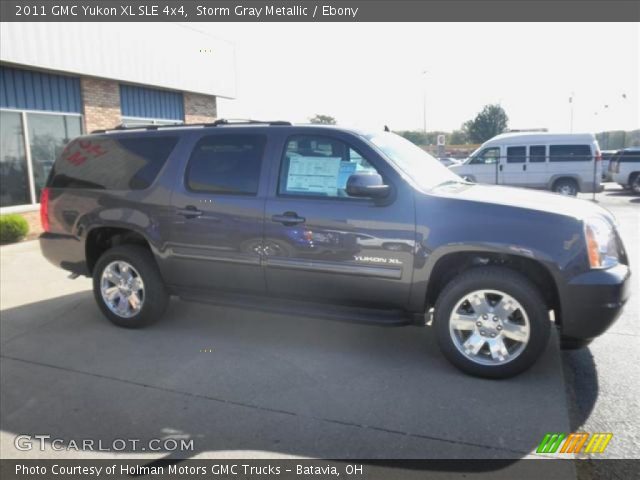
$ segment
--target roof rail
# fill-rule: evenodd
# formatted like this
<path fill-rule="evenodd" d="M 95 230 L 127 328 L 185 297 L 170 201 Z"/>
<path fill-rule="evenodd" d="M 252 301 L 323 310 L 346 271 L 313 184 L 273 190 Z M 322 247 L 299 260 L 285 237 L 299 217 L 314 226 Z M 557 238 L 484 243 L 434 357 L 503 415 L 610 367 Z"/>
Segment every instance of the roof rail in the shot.
<path fill-rule="evenodd" d="M 285 121 L 265 121 L 246 119 L 219 119 L 213 122 L 207 123 L 177 124 L 155 125 L 128 125 L 124 123 L 117 126 L 112 129 L 105 129 L 95 130 L 90 133 L 96 134 L 123 131 L 126 130 L 156 130 L 168 128 L 208 127 L 214 127 L 226 125 L 259 125 L 282 126 L 292 126 L 291 122 Z"/>

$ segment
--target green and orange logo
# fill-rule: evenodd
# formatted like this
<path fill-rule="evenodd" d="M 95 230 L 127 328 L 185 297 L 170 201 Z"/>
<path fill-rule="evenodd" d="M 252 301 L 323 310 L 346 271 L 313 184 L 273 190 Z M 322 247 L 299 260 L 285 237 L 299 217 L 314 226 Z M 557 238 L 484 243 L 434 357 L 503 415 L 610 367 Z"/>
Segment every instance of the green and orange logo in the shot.
<path fill-rule="evenodd" d="M 591 435 L 582 431 L 581 433 L 572 433 L 568 434 L 562 433 L 547 433 L 542 440 L 535 453 L 542 453 L 553 454 L 557 453 L 568 454 L 588 453 L 592 454 L 604 452 L 613 436 L 613 433 L 595 433 Z"/>

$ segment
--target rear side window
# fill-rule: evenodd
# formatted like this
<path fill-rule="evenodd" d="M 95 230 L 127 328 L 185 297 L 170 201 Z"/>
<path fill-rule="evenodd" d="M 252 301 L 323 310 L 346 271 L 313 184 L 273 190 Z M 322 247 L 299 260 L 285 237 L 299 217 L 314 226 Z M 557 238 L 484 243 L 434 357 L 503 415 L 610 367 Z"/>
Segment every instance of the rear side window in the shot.
<path fill-rule="evenodd" d="M 551 145 L 549 153 L 550 161 L 553 162 L 580 161 L 590 161 L 593 159 L 590 145 Z"/>
<path fill-rule="evenodd" d="M 543 144 L 542 146 L 530 146 L 529 153 L 529 161 L 534 163 L 539 162 L 545 162 L 546 158 L 546 148 Z"/>
<path fill-rule="evenodd" d="M 189 190 L 196 192 L 226 194 L 256 195 L 258 191 L 261 164 L 267 139 L 262 135 L 243 134 L 229 135 L 212 135 L 204 137 L 196 144 L 188 164 L 186 178 L 186 185 Z"/>
<path fill-rule="evenodd" d="M 516 147 L 509 147 L 506 149 L 507 153 L 507 163 L 525 163 L 526 159 L 526 146 L 518 146 Z"/>
<path fill-rule="evenodd" d="M 619 157 L 619 161 L 622 163 L 628 163 L 632 162 L 635 163 L 639 163 L 640 161 L 640 151 L 637 152 L 633 151 L 626 151 L 628 152 L 623 152 Z"/>
<path fill-rule="evenodd" d="M 174 148 L 178 140 L 176 136 L 159 137 L 155 136 L 116 138 L 118 137 L 87 137 L 77 139 L 68 144 L 54 165 L 49 183 L 52 188 L 80 188 L 118 190 L 143 190 L 152 184 Z"/>

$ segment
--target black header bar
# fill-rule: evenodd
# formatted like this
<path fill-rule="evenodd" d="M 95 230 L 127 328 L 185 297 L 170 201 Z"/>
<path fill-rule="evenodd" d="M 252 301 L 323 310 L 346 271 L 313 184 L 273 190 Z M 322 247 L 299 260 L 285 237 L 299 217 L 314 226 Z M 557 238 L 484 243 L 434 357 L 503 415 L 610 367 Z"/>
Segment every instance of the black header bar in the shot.
<path fill-rule="evenodd" d="M 11 22 L 168 22 L 375 22 L 490 21 L 524 21 L 529 22 L 554 21 L 607 22 L 614 21 L 635 22 L 640 21 L 640 3 L 636 0 L 324 0 L 273 1 L 265 0 L 239 0 L 235 1 L 215 0 L 37 0 L 23 1 L 1 0 L 0 5 L 0 20 Z"/>

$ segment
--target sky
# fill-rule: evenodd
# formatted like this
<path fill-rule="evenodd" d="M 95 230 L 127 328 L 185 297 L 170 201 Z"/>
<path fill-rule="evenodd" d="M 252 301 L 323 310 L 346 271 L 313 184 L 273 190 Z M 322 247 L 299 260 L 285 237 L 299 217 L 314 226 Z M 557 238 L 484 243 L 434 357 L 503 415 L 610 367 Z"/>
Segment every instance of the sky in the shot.
<path fill-rule="evenodd" d="M 218 116 L 229 118 L 281 119 L 304 123 L 316 113 L 334 116 L 340 125 L 376 130 L 387 124 L 392 130 L 423 130 L 425 104 L 427 130 L 452 131 L 476 115 L 485 104 L 500 103 L 507 113 L 510 128 L 546 128 L 554 132 L 569 132 L 571 128 L 571 109 L 573 105 L 573 132 L 584 132 L 640 128 L 640 24 L 627 23 L 244 23 L 193 23 L 188 26 L 235 44 L 237 93 L 234 100 L 218 99 Z"/>

